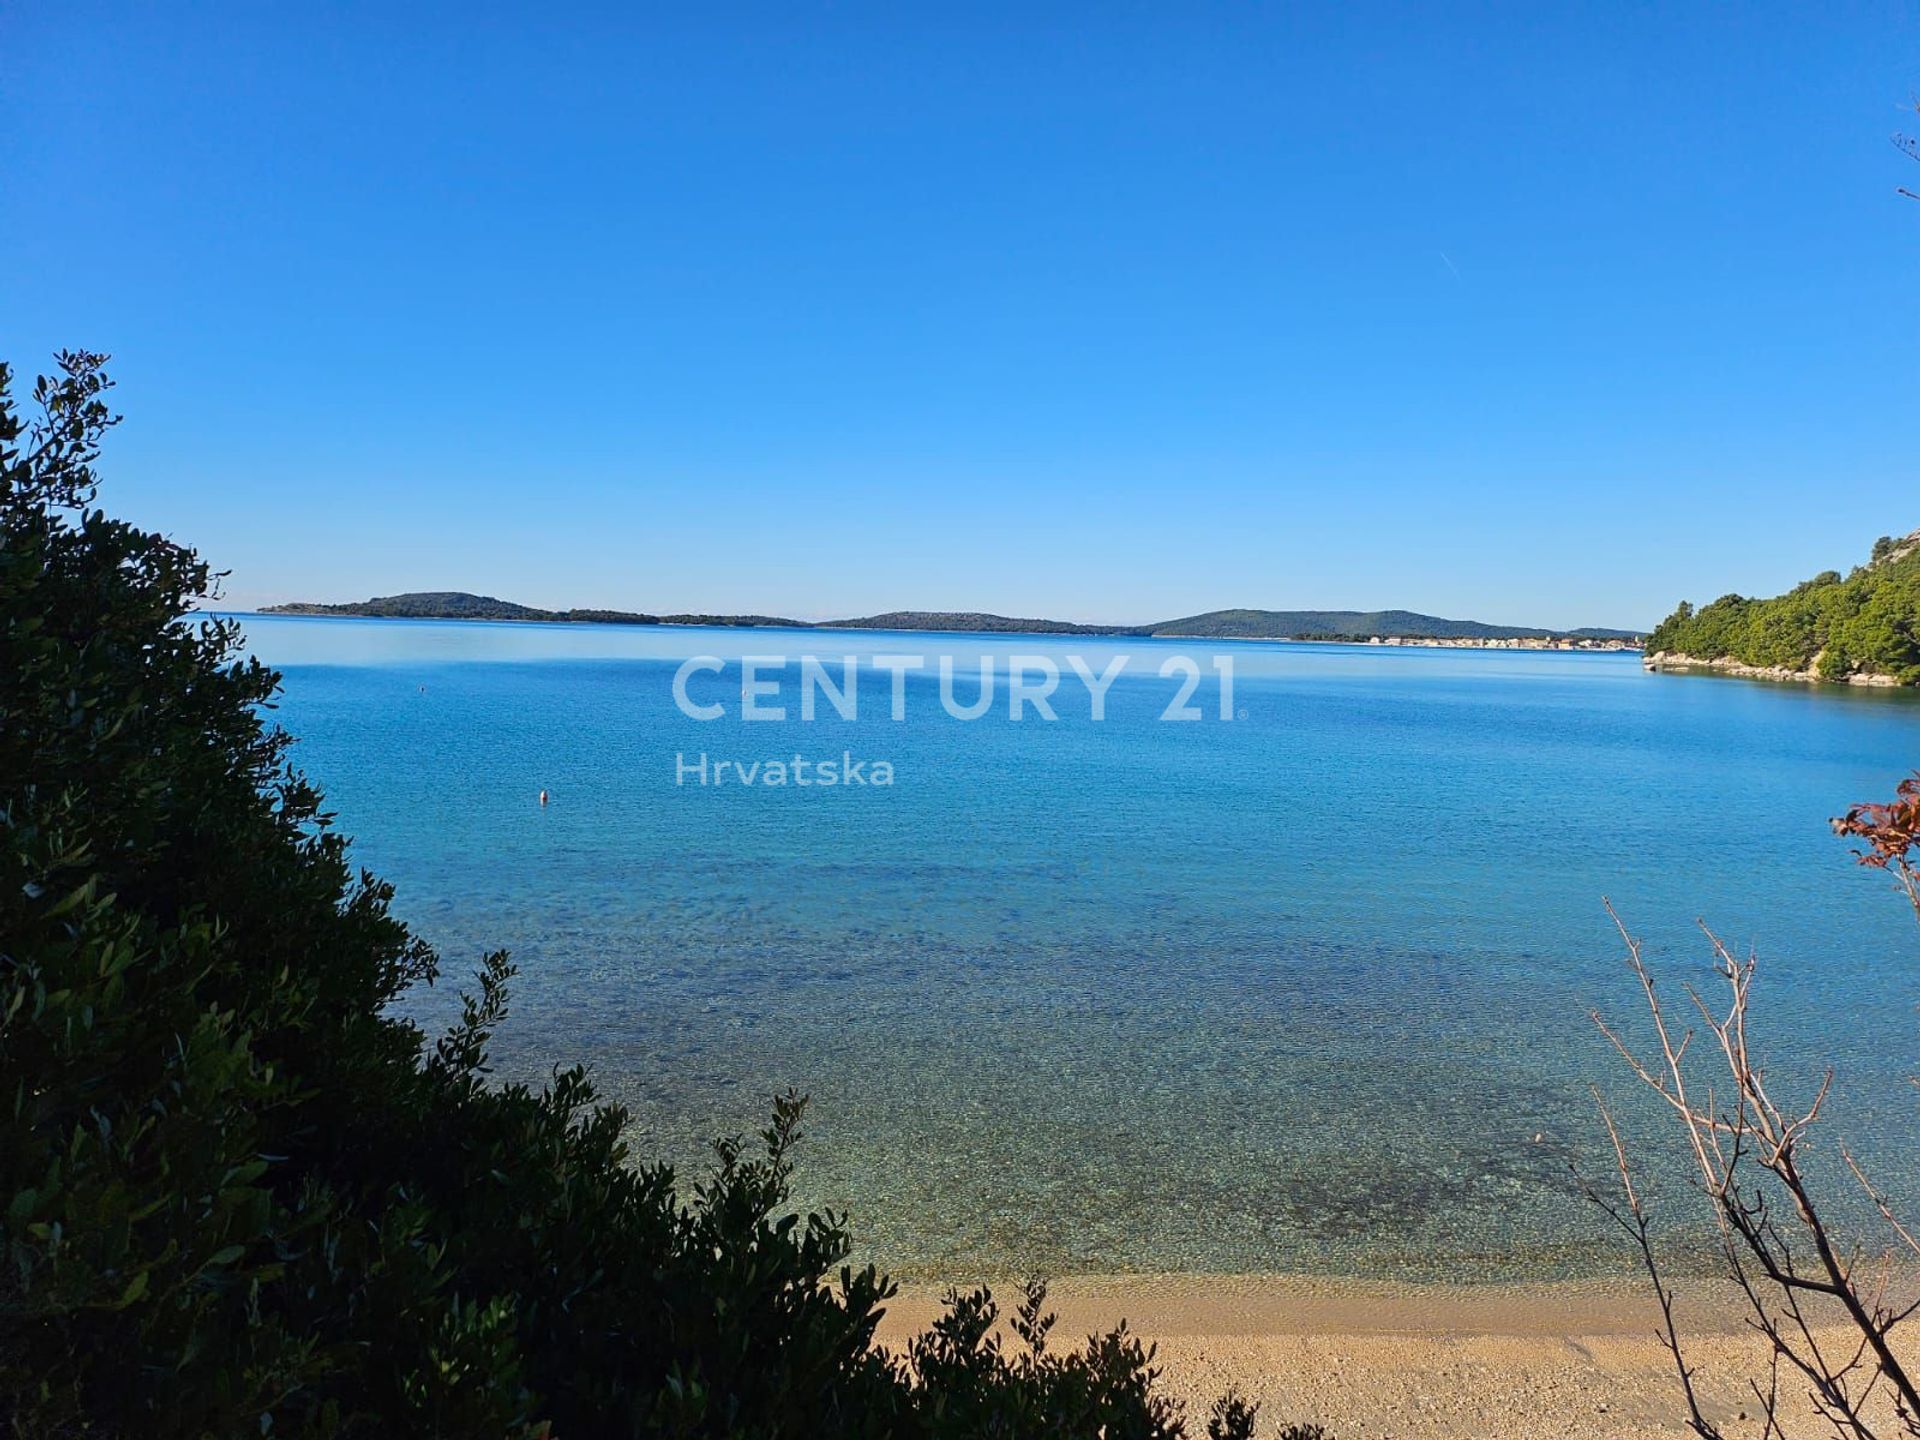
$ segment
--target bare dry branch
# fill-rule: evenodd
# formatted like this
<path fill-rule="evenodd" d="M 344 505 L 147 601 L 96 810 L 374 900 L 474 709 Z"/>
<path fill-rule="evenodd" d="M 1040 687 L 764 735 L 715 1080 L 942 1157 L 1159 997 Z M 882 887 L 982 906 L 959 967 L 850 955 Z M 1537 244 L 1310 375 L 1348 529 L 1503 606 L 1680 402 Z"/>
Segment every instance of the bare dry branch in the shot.
<path fill-rule="evenodd" d="M 1724 991 L 1720 1009 L 1690 986 L 1686 993 L 1709 1037 L 1727 1097 L 1689 1085 L 1689 1047 L 1696 1030 L 1675 1031 L 1641 948 L 1608 903 L 1653 1027 L 1659 1058 L 1644 1059 L 1596 1012 L 1593 1020 L 1639 1081 L 1658 1095 L 1682 1126 L 1700 1190 L 1711 1205 L 1728 1274 L 1745 1300 L 1748 1324 L 1769 1346 L 1768 1374 L 1749 1383 L 1760 1408 L 1761 1440 L 1785 1435 L 1780 1418 L 1782 1374 L 1799 1376 L 1812 1412 L 1842 1436 L 1877 1440 L 1869 1413 L 1883 1414 L 1889 1403 L 1901 1433 L 1920 1440 L 1920 1392 L 1894 1344 L 1894 1332 L 1920 1310 L 1920 1300 L 1896 1308 L 1890 1254 L 1871 1264 L 1859 1249 L 1843 1249 L 1802 1168 L 1801 1157 L 1824 1114 L 1835 1079 L 1829 1068 L 1804 1108 L 1782 1108 L 1756 1056 L 1748 1023 L 1758 957 L 1739 955 L 1702 923 Z M 1620 1130 L 1603 1101 L 1601 1117 L 1614 1150 L 1623 1200 L 1610 1199 L 1581 1179 L 1582 1191 L 1633 1240 L 1663 1316 L 1662 1337 L 1681 1382 L 1690 1429 L 1704 1440 L 1721 1440 L 1721 1433 L 1701 1412 L 1690 1366 L 1674 1326 L 1672 1289 L 1662 1276 L 1647 1211 Z M 1865 836 L 1876 848 L 1869 854 L 1897 874 L 1920 915 L 1920 890 L 1904 849 L 1887 839 L 1887 824 L 1903 821 L 1914 836 L 1914 815 L 1885 806 L 1856 809 L 1847 832 Z M 1905 1253 L 1920 1258 L 1920 1240 L 1844 1146 L 1846 1163 Z M 1902 795 L 1920 801 L 1920 785 Z"/>

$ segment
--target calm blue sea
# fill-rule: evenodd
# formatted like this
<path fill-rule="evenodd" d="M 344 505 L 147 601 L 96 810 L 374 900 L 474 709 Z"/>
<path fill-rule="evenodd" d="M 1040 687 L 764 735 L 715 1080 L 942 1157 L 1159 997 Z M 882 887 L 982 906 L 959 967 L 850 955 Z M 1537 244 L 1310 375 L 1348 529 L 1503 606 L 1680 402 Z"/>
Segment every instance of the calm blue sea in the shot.
<path fill-rule="evenodd" d="M 1920 930 L 1884 877 L 1856 868 L 1826 820 L 1920 766 L 1920 697 L 1642 673 L 1638 656 L 1198 642 L 247 618 L 251 649 L 286 674 L 279 715 L 365 864 L 397 884 L 399 909 L 461 975 L 490 947 L 511 948 L 521 971 L 496 1053 L 502 1077 L 533 1079 L 579 1061 L 631 1112 L 637 1151 L 699 1166 L 711 1135 L 755 1128 L 773 1091 L 797 1086 L 815 1101 L 799 1177 L 802 1202 L 850 1210 L 866 1254 L 906 1276 L 1195 1270 L 1517 1278 L 1622 1270 L 1631 1262 L 1568 1185 L 1567 1153 L 1595 1154 L 1594 1082 L 1618 1099 L 1636 1137 L 1662 1134 L 1587 1017 L 1595 1006 L 1632 1024 L 1638 999 L 1601 899 L 1610 898 L 1675 983 L 1710 979 L 1696 917 L 1763 956 L 1761 1017 L 1776 1087 L 1794 1094 L 1837 1067 L 1835 1126 L 1874 1159 L 1920 1137 L 1911 1091 Z M 864 761 L 867 786 L 699 784 L 686 773 L 702 754 L 712 763 Z M 858 719 L 799 719 L 799 656 L 856 657 Z M 1056 721 L 1009 718 L 1005 686 L 1014 656 L 1057 664 Z M 957 701 L 973 700 L 983 655 L 996 667 L 995 707 L 976 722 L 946 714 L 934 665 L 955 656 Z M 787 656 L 758 704 L 787 706 L 786 721 L 741 719 L 743 656 Z M 1181 681 L 1158 671 L 1173 656 L 1192 658 L 1199 720 L 1161 720 Z M 688 679 L 689 702 L 724 706 L 722 719 L 691 720 L 672 697 L 676 669 L 696 654 L 726 662 Z M 1097 674 L 1124 653 L 1099 722 L 1069 655 Z M 881 655 L 922 655 L 929 668 L 900 680 L 901 720 Z M 1215 656 L 1232 657 L 1231 719 L 1221 720 Z M 1656 1163 L 1676 1223 L 1687 1199 Z M 446 996 L 412 1002 L 436 1021 Z"/>

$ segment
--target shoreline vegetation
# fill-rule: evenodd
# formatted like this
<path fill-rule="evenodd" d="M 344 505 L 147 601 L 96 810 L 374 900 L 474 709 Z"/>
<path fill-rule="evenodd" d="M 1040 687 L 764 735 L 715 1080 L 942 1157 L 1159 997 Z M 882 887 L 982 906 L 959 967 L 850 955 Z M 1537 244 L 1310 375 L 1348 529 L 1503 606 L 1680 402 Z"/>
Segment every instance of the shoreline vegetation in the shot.
<path fill-rule="evenodd" d="M 1873 687 L 1920 686 L 1920 529 L 1901 537 L 1882 536 L 1873 546 L 1869 559 L 1844 576 L 1830 569 L 1769 600 L 1728 594 L 1699 609 L 1684 601 L 1646 639 L 1643 664 L 1650 671 L 1708 671 L 1755 679 L 1806 683 L 1827 682 Z"/>
<path fill-rule="evenodd" d="M 411 592 L 344 604 L 297 602 L 261 607 L 262 615 L 332 618 L 441 619 L 520 622 L 938 632 L 1152 638 L 1268 640 L 1323 643 L 1553 650 L 1629 650 L 1640 648 L 1641 632 L 1591 627 L 1565 631 L 1454 620 L 1407 611 L 1316 611 L 1220 610 L 1147 625 L 1129 626 L 1089 624 L 971 612 L 896 611 L 854 619 L 812 622 L 765 615 L 659 614 L 601 609 L 544 610 L 467 592 Z"/>

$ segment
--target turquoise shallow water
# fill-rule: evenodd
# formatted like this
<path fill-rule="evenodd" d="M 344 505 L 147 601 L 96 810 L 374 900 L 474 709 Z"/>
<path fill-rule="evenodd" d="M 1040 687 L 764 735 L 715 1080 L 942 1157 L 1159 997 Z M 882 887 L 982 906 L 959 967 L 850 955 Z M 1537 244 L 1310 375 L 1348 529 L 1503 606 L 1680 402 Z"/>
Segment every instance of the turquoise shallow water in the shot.
<path fill-rule="evenodd" d="M 867 1253 L 904 1275 L 1198 1270 L 1521 1279 L 1620 1270 L 1629 1260 L 1566 1184 L 1566 1152 L 1593 1153 L 1593 1081 L 1620 1097 L 1637 1136 L 1651 1123 L 1586 1016 L 1595 1005 L 1632 1023 L 1636 996 L 1601 901 L 1609 895 L 1675 980 L 1707 977 L 1695 916 L 1764 956 L 1762 1015 L 1781 1087 L 1837 1066 L 1836 1124 L 1872 1161 L 1920 1138 L 1902 1080 L 1913 1056 L 1920 931 L 1882 878 L 1855 868 L 1825 822 L 1855 799 L 1882 798 L 1920 759 L 1920 698 L 1643 674 L 1637 656 L 1169 642 L 245 618 L 253 649 L 287 676 L 280 715 L 366 864 L 399 886 L 398 907 L 460 973 L 487 947 L 512 948 L 521 971 L 497 1054 L 501 1075 L 532 1079 L 579 1060 L 632 1112 L 638 1150 L 698 1164 L 708 1135 L 756 1126 L 769 1093 L 792 1084 L 815 1097 L 801 1199 L 849 1210 Z M 945 714 L 932 676 L 908 678 L 897 723 L 886 673 L 862 666 L 859 719 L 750 723 L 738 718 L 741 655 L 956 654 L 964 703 L 981 654 L 998 662 L 999 705 L 971 724 Z M 739 761 L 854 756 L 894 766 L 891 788 L 676 785 L 676 756 Z M 1064 672 L 1053 723 L 1006 718 L 1007 659 L 1051 656 Z M 730 665 L 689 682 L 694 700 L 724 702 L 725 719 L 689 720 L 671 699 L 678 662 L 708 652 Z M 1160 721 L 1177 684 L 1155 673 L 1170 653 L 1197 660 L 1199 722 Z M 1097 724 L 1065 657 L 1080 654 L 1096 673 L 1122 651 L 1131 657 Z M 1212 656 L 1232 655 L 1234 720 L 1218 720 Z"/>

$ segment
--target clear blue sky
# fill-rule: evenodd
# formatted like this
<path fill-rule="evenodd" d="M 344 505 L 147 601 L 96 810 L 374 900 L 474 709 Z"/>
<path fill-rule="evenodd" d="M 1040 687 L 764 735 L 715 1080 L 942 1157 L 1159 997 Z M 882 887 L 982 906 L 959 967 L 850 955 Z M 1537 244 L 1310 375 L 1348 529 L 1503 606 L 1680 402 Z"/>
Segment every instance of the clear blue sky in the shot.
<path fill-rule="evenodd" d="M 0 351 L 29 373 L 63 343 L 113 351 L 126 421 L 110 451 L 106 504 L 193 542 L 228 568 L 235 603 L 462 587 L 538 604 L 841 615 L 910 606 L 1137 622 L 1222 606 L 1408 608 L 1485 620 L 1562 625 L 1651 623 L 1680 598 L 1775 591 L 1920 523 L 1915 467 L 1920 205 L 1894 193 L 1920 176 L 1888 137 L 1920 126 L 1920 17 L 1913 4 L 1620 6 L 885 5 L 651 6 L 111 6 L 20 3 L 0 11 Z"/>

